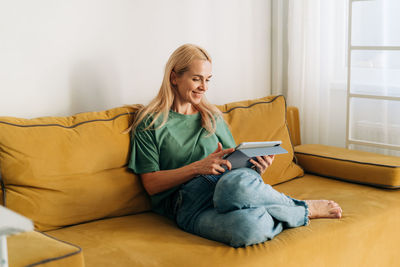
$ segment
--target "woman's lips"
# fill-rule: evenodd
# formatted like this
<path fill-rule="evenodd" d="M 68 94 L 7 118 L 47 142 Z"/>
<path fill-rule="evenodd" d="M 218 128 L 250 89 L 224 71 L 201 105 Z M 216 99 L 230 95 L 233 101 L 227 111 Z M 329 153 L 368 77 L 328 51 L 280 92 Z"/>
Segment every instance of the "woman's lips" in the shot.
<path fill-rule="evenodd" d="M 193 91 L 194 95 L 198 97 L 202 96 L 204 94 L 202 93 L 201 93 Z"/>

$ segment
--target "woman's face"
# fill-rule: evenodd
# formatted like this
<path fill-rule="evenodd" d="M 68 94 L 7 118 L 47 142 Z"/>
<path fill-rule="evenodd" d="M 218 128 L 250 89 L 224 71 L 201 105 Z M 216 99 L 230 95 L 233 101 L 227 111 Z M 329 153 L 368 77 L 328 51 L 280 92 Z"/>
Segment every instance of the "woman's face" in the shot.
<path fill-rule="evenodd" d="M 190 103 L 195 105 L 199 104 L 204 94 L 208 89 L 208 83 L 211 77 L 212 66 L 210 62 L 206 60 L 194 60 L 189 67 L 188 71 L 185 72 L 178 78 L 174 72 L 172 78 L 172 82 L 177 88 L 179 101 L 181 105 Z"/>

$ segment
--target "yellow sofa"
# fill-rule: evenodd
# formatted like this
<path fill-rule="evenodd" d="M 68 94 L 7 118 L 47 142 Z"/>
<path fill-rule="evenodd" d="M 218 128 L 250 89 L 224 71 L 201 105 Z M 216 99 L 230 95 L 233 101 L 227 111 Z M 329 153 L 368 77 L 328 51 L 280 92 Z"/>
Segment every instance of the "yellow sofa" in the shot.
<path fill-rule="evenodd" d="M 1 204 L 32 219 L 35 224 L 36 231 L 8 237 L 8 245 L 10 266 L 230 266 L 400 266 L 400 260 L 397 255 L 400 238 L 400 191 L 394 189 L 400 188 L 400 158 L 319 145 L 301 145 L 298 111 L 294 106 L 287 108 L 283 96 L 271 96 L 263 98 L 226 104 L 220 107 L 237 143 L 244 141 L 281 140 L 289 153 L 277 157 L 274 163 L 263 176 L 264 180 L 278 190 L 298 199 L 333 199 L 343 207 L 343 217 L 337 220 L 329 219 L 313 219 L 310 225 L 293 229 L 287 229 L 273 239 L 262 244 L 237 249 L 187 233 L 179 229 L 173 221 L 151 212 L 148 198 L 137 176 L 125 167 L 129 157 L 130 135 L 123 133 L 134 115 L 135 108 L 123 107 L 100 112 L 83 113 L 67 117 L 48 117 L 33 119 L 24 119 L 9 117 L 0 117 L 0 144 Z"/>

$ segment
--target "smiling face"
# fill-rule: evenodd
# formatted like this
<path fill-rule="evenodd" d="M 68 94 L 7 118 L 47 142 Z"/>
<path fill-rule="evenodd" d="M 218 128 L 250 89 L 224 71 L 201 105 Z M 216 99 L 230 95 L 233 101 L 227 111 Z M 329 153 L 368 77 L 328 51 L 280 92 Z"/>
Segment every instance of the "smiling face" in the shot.
<path fill-rule="evenodd" d="M 206 60 L 197 59 L 192 62 L 189 66 L 188 70 L 179 76 L 174 72 L 172 73 L 171 77 L 171 81 L 177 90 L 175 95 L 174 108 L 176 112 L 187 114 L 193 113 L 196 111 L 194 105 L 198 105 L 201 101 L 204 94 L 208 89 L 208 83 L 211 77 L 212 66 L 210 62 Z"/>

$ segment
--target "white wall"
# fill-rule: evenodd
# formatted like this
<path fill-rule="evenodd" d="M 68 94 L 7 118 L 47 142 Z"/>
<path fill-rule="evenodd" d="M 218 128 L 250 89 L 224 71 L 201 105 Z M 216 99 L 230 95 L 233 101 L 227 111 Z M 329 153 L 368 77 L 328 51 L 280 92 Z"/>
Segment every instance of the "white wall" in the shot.
<path fill-rule="evenodd" d="M 125 104 L 138 103 L 147 103 L 158 91 L 165 63 L 173 50 L 183 43 L 196 43 L 207 49 L 213 57 L 213 78 L 207 98 L 212 102 L 218 104 L 264 96 L 270 94 L 270 51 L 271 47 L 270 0 L 167 0 L 35 0 L 0 0 L 0 116 L 34 117 L 41 116 L 62 116 L 80 112 L 105 109 Z"/>

